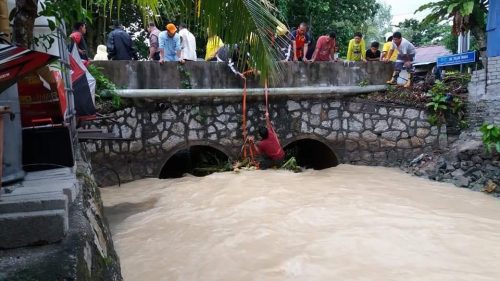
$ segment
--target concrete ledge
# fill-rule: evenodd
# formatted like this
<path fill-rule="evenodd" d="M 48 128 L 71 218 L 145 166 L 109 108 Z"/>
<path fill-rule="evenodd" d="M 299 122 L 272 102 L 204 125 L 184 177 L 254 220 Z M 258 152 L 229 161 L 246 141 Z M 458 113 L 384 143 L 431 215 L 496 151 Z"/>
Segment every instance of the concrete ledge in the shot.
<path fill-rule="evenodd" d="M 68 203 L 67 196 L 63 194 L 59 193 L 50 193 L 45 198 L 38 196 L 35 198 L 29 198 L 24 197 L 7 201 L 0 201 L 0 214 L 14 213 L 27 212 L 39 211 L 54 210 L 68 210 Z"/>
<path fill-rule="evenodd" d="M 68 227 L 68 213 L 64 210 L 51 210 L 49 211 L 45 211 L 18 213 L 13 213 L 0 215 L 0 248 L 14 248 L 28 245 L 32 245 L 52 243 L 59 241 L 67 235 Z"/>
<path fill-rule="evenodd" d="M 23 182 L 5 187 L 11 191 L 0 195 L 0 248 L 13 248 L 25 246 L 51 243 L 59 241 L 65 236 L 68 230 L 68 218 L 69 206 L 75 199 L 79 193 L 80 187 L 75 175 L 71 169 L 67 168 L 62 168 L 28 173 Z"/>

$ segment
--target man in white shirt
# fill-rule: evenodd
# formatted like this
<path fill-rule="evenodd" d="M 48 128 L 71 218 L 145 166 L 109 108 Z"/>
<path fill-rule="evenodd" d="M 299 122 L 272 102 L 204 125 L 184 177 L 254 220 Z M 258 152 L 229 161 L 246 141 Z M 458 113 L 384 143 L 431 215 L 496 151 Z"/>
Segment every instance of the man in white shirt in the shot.
<path fill-rule="evenodd" d="M 192 61 L 196 61 L 197 60 L 196 49 L 196 40 L 193 34 L 189 31 L 184 23 L 180 23 L 182 24 L 179 24 L 179 34 L 181 37 L 181 59 Z"/>
<path fill-rule="evenodd" d="M 414 70 L 412 64 L 414 60 L 416 51 L 414 45 L 407 40 L 408 39 L 402 38 L 401 32 L 395 32 L 393 35 L 393 41 L 392 46 L 388 54 L 384 59 L 385 62 L 389 62 L 389 59 L 392 55 L 395 49 L 397 49 L 399 53 L 398 54 L 392 79 L 386 82 L 389 84 L 396 84 L 400 72 L 404 67 L 408 73 L 408 77 L 407 81 L 403 87 L 411 87 L 412 83 L 413 76 Z"/>

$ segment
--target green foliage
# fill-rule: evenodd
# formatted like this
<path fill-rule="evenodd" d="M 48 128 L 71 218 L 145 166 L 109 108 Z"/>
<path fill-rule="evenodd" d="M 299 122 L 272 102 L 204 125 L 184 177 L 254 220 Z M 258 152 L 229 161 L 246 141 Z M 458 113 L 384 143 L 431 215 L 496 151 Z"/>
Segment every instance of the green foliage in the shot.
<path fill-rule="evenodd" d="M 284 169 L 293 171 L 297 173 L 302 171 L 301 167 L 298 165 L 296 160 L 295 157 L 290 157 L 281 167 L 281 169 Z"/>
<path fill-rule="evenodd" d="M 471 79 L 471 75 L 468 73 L 463 73 L 456 71 L 452 72 L 447 72 L 445 77 L 445 81 L 458 81 L 463 87 L 467 87 L 467 86 Z"/>
<path fill-rule="evenodd" d="M 420 22 L 414 19 L 407 19 L 397 25 L 398 29 L 403 35 L 407 39 L 411 42 L 416 46 L 420 46 L 440 44 L 444 44 L 445 39 L 452 36 L 451 31 L 451 27 L 448 23 L 430 24 L 424 22 Z M 456 47 L 450 46 L 449 50 L 456 50 Z"/>
<path fill-rule="evenodd" d="M 395 85 L 389 85 L 391 84 L 387 85 L 387 93 L 390 94 L 394 93 L 395 92 L 397 88 L 396 89 Z"/>
<path fill-rule="evenodd" d="M 464 104 L 462 99 L 449 93 L 450 89 L 447 85 L 440 81 L 436 81 L 436 82 L 427 95 L 430 97 L 430 101 L 426 105 L 430 112 L 429 119 L 428 121 L 433 125 L 438 125 L 446 123 L 446 115 L 451 114 L 457 117 L 460 126 L 463 116 Z"/>
<path fill-rule="evenodd" d="M 358 86 L 363 87 L 365 87 L 369 85 L 369 79 L 365 78 L 366 79 L 362 79 L 358 84 Z"/>
<path fill-rule="evenodd" d="M 181 85 L 183 89 L 192 89 L 192 87 L 190 77 L 191 75 L 182 64 L 179 64 L 177 67 L 178 70 L 180 75 Z"/>
<path fill-rule="evenodd" d="M 486 46 L 486 16 L 488 12 L 488 0 L 439 0 L 441 1 L 431 2 L 419 7 L 416 12 L 421 12 L 430 9 L 430 13 L 422 20 L 422 24 L 437 24 L 442 21 L 452 19 L 453 23 L 452 30 L 452 34 L 457 35 L 470 30 L 477 41 L 480 48 Z"/>
<path fill-rule="evenodd" d="M 113 108 L 118 109 L 121 107 L 122 103 L 121 97 L 117 95 L 116 90 L 116 85 L 107 78 L 101 71 L 102 68 L 99 68 L 94 65 L 88 65 L 88 69 L 91 74 L 96 80 L 96 97 L 98 102 L 106 100 L 110 100 Z"/>
<path fill-rule="evenodd" d="M 91 22 L 91 15 L 86 8 L 82 5 L 80 0 L 46 0 L 42 2 L 41 1 L 42 11 L 40 12 L 40 16 L 52 17 L 56 20 L 49 18 L 48 21 L 49 28 L 53 31 L 55 30 L 57 26 L 64 22 L 68 31 L 72 31 L 72 24 L 78 21 L 84 22 L 86 21 Z"/>
<path fill-rule="evenodd" d="M 492 124 L 488 124 L 484 123 L 480 128 L 480 132 L 482 133 L 482 140 L 486 150 L 491 153 L 493 147 L 495 148 L 498 153 L 500 153 L 500 127 Z"/>
<path fill-rule="evenodd" d="M 382 44 L 386 41 L 385 34 L 392 32 L 391 20 L 392 20 L 391 6 L 382 2 L 381 2 L 376 12 L 375 16 L 362 23 L 360 31 L 363 34 L 368 48 L 370 42 L 377 41 Z"/>

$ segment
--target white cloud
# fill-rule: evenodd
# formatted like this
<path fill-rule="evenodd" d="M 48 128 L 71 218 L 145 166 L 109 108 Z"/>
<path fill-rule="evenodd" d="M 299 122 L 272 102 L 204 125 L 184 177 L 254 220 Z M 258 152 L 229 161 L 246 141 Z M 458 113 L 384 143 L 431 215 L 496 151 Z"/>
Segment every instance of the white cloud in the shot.
<path fill-rule="evenodd" d="M 438 0 L 414 0 L 410 1 L 400 0 L 379 0 L 384 2 L 392 7 L 391 11 L 393 16 L 392 24 L 395 25 L 402 21 L 406 19 L 412 19 L 420 20 L 424 18 L 430 12 L 428 11 L 420 12 L 415 15 L 415 11 L 422 5 L 432 2 L 436 2 Z"/>

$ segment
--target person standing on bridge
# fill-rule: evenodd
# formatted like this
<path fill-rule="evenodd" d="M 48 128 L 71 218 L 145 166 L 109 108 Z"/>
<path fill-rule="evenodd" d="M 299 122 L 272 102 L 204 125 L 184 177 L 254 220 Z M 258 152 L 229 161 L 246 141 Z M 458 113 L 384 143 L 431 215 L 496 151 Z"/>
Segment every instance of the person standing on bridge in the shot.
<path fill-rule="evenodd" d="M 88 62 L 89 58 L 87 52 L 87 45 L 84 36 L 86 33 L 86 24 L 82 22 L 78 22 L 74 24 L 73 31 L 70 35 L 70 36 L 72 43 L 69 49 L 70 54 L 72 50 L 75 46 L 77 49 L 81 59 Z"/>
<path fill-rule="evenodd" d="M 196 40 L 194 35 L 187 29 L 187 25 L 183 23 L 182 23 L 180 24 L 179 25 L 179 34 L 181 38 L 181 54 L 180 58 L 187 61 L 195 61 L 197 60 L 196 49 Z"/>
<path fill-rule="evenodd" d="M 137 60 L 137 53 L 133 45 L 131 37 L 124 29 L 120 22 L 114 19 L 113 24 L 113 30 L 108 34 L 107 45 L 108 59 L 113 60 L 129 60 L 133 59 Z"/>
<path fill-rule="evenodd" d="M 308 49 L 309 44 L 311 44 L 311 39 L 307 33 L 307 31 L 308 27 L 306 23 L 301 23 L 298 29 L 294 30 L 291 35 L 292 47 L 292 52 L 293 58 L 292 56 L 293 61 L 304 61 L 306 60 L 306 56 Z"/>
<path fill-rule="evenodd" d="M 163 64 L 164 61 L 178 61 L 184 64 L 184 59 L 181 58 L 181 38 L 177 31 L 177 27 L 172 23 L 166 24 L 166 31 L 162 31 L 159 36 L 160 64 Z"/>
<path fill-rule="evenodd" d="M 389 52 L 392 47 L 392 43 L 393 37 L 392 35 L 388 37 L 386 43 L 384 43 L 382 52 L 381 56 L 381 60 L 384 61 L 385 57 L 386 58 L 392 62 L 396 62 L 398 54 L 397 48 L 395 51 L 394 51 L 391 57 L 387 57 L 387 56 Z"/>
<path fill-rule="evenodd" d="M 316 47 L 311 59 L 311 62 L 320 61 L 335 61 L 334 57 L 336 44 L 336 33 L 334 32 L 330 32 L 329 35 L 324 35 L 319 37 L 317 43 L 316 42 Z"/>
<path fill-rule="evenodd" d="M 399 75 L 403 68 L 407 70 L 408 74 L 408 78 L 404 86 L 406 88 L 411 87 L 412 83 L 413 75 L 414 70 L 412 65 L 415 57 L 416 51 L 414 45 L 404 38 L 402 38 L 402 34 L 399 32 L 395 32 L 393 35 L 393 41 L 391 49 L 387 55 L 384 60 L 387 63 L 391 61 L 389 59 L 397 49 L 398 55 L 396 62 L 394 71 L 391 80 L 387 81 L 387 84 L 393 85 L 397 84 L 397 80 Z"/>
<path fill-rule="evenodd" d="M 354 38 L 349 41 L 347 55 L 347 61 L 361 61 L 366 62 L 365 52 L 366 48 L 366 45 L 361 32 L 357 32 L 354 34 Z"/>
<path fill-rule="evenodd" d="M 156 27 L 155 23 L 151 22 L 149 24 L 147 29 L 149 34 L 149 45 L 150 43 L 148 59 L 155 60 L 153 61 L 158 61 L 160 60 L 159 39 L 159 35 L 161 31 Z"/>

